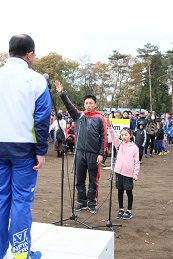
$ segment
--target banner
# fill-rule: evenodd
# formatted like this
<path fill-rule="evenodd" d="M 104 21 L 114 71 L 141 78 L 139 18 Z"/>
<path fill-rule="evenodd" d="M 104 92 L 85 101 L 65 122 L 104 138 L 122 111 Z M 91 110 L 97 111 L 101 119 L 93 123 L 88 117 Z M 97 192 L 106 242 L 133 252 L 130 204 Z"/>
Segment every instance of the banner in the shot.
<path fill-rule="evenodd" d="M 112 125 L 117 136 L 119 137 L 120 135 L 121 130 L 125 127 L 126 127 L 130 128 L 130 119 L 120 119 L 110 118 L 110 120 L 112 123 Z"/>

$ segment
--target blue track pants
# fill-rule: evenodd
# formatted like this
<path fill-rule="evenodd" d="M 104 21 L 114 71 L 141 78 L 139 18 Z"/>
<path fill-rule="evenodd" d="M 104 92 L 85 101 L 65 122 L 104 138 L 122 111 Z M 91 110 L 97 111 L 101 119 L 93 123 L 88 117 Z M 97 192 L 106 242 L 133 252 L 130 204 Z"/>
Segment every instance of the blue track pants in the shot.
<path fill-rule="evenodd" d="M 37 178 L 38 172 L 32 169 L 35 164 L 35 158 L 27 159 L 10 159 L 0 158 L 0 259 L 4 255 L 7 250 L 9 246 L 9 241 L 11 244 L 13 256 L 16 259 L 26 259 L 30 252 L 31 242 L 31 238 L 30 233 L 32 221 L 31 207 L 34 201 L 34 194 Z"/>

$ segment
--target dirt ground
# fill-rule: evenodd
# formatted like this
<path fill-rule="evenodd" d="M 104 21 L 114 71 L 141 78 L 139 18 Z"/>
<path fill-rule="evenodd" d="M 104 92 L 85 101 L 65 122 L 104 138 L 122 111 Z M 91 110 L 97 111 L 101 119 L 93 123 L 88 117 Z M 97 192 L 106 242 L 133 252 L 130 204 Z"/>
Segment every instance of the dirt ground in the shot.
<path fill-rule="evenodd" d="M 135 184 L 134 188 L 133 219 L 125 221 L 121 219 L 119 220 L 115 217 L 118 210 L 117 193 L 115 186 L 115 176 L 113 180 L 112 201 L 112 211 L 110 219 L 113 224 L 122 224 L 122 226 L 117 226 L 113 227 L 119 238 L 115 238 L 115 248 L 114 257 L 118 259 L 138 259 L 143 258 L 147 259 L 151 258 L 158 259 L 173 258 L 173 166 L 172 162 L 173 152 L 173 147 L 169 147 L 170 154 L 163 156 L 154 155 L 154 158 L 143 158 L 143 162 L 140 169 L 139 179 Z M 36 222 L 50 223 L 58 221 L 62 218 L 70 218 L 72 210 L 71 206 L 72 202 L 74 175 L 72 168 L 73 156 L 69 154 L 64 157 L 64 175 L 62 172 L 62 159 L 56 157 L 56 153 L 53 149 L 53 144 L 50 142 L 45 166 L 39 173 L 38 181 L 35 196 L 35 203 L 33 207 L 33 220 Z M 94 215 L 85 210 L 75 213 L 79 221 L 84 222 L 88 227 L 102 225 L 105 226 L 98 230 L 111 231 L 106 225 L 109 218 L 110 186 L 109 176 L 111 172 L 102 168 L 99 187 L 99 200 L 98 213 Z M 63 222 L 63 226 L 77 227 L 86 228 L 86 227 L 72 219 Z M 63 210 L 61 210 L 61 201 L 62 179 L 64 183 L 63 200 Z M 110 166 L 110 157 L 106 162 L 107 166 Z M 125 195 L 125 205 L 127 200 Z M 76 203 L 76 194 L 74 202 Z"/>

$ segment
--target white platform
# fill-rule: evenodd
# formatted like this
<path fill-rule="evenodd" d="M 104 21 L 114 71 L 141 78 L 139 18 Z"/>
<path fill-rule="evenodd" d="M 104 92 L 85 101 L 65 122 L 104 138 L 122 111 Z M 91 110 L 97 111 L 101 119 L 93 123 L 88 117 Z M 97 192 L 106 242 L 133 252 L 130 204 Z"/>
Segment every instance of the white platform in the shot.
<path fill-rule="evenodd" d="M 36 223 L 34 222 L 32 226 L 31 237 L 32 235 L 32 250 L 34 251 L 38 250 L 42 252 L 42 259 L 114 259 L 114 233 L 109 231 L 95 230 L 77 228 L 58 226 L 52 224 Z M 9 248 L 6 259 L 13 259 Z"/>

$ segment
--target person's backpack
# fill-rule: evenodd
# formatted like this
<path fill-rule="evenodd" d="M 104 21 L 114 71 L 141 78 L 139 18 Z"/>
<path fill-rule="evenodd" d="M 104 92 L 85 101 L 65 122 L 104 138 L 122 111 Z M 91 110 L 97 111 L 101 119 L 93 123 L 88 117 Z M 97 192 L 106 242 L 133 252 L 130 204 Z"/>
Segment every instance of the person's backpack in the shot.
<path fill-rule="evenodd" d="M 63 130 L 60 126 L 59 121 L 58 122 L 58 126 L 59 126 L 56 132 L 56 138 L 58 142 L 63 142 L 65 139 L 65 135 Z"/>

